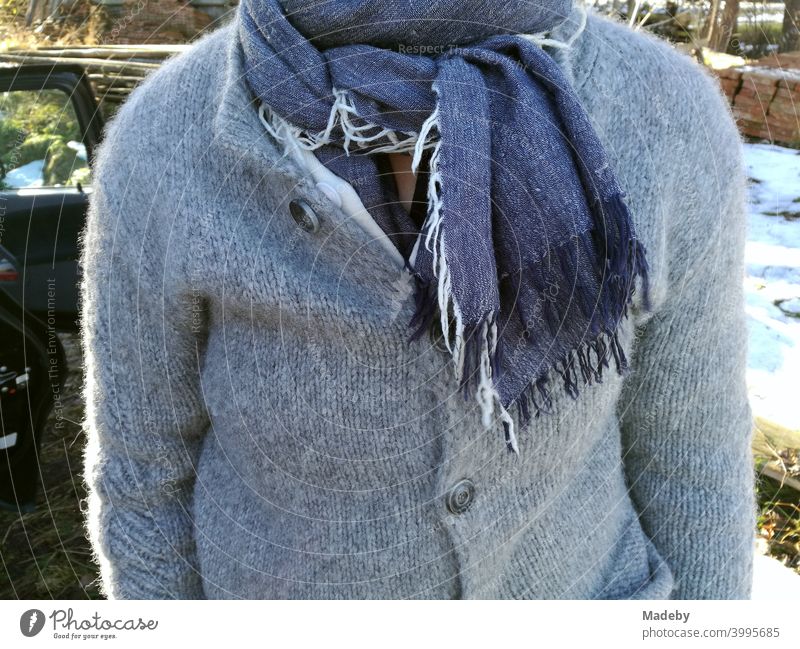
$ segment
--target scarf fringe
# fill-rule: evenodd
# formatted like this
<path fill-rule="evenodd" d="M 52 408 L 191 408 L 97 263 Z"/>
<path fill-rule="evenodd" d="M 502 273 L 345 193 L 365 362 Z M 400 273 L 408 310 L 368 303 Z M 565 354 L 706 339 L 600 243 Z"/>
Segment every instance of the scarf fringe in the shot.
<path fill-rule="evenodd" d="M 603 334 L 595 340 L 585 342 L 576 348 L 567 352 L 555 365 L 544 372 L 535 380 L 530 383 L 515 402 L 520 423 L 524 426 L 533 418 L 537 418 L 542 414 L 551 414 L 553 382 L 554 375 L 559 375 L 564 390 L 573 400 L 579 397 L 581 386 L 585 387 L 602 383 L 604 369 L 610 367 L 610 362 L 613 358 L 616 371 L 622 375 L 629 370 L 628 360 L 619 341 L 617 332 Z"/>
<path fill-rule="evenodd" d="M 442 179 L 439 164 L 441 138 L 432 135 L 434 130 L 438 133 L 438 104 L 422 126 L 412 162 L 412 171 L 416 172 L 425 143 L 430 140 L 434 145 L 429 163 L 427 196 L 428 200 L 428 214 L 420 236 L 424 236 L 424 245 L 432 255 L 432 263 L 436 284 L 422 282 L 416 274 L 416 309 L 409 326 L 416 328 L 410 339 L 415 340 L 430 327 L 437 313 L 444 343 L 451 354 L 460 388 L 466 400 L 472 387 L 481 410 L 483 427 L 490 428 L 496 406 L 500 412 L 499 416 L 505 427 L 505 439 L 508 449 L 518 454 L 518 446 L 511 416 L 503 405 L 495 386 L 495 378 L 499 369 L 497 352 L 498 346 L 497 313 L 489 314 L 477 324 L 468 328 L 464 324 L 463 317 L 451 289 L 451 280 L 446 258 L 445 236 L 442 230 L 443 208 L 441 191 Z M 451 309 L 455 326 L 455 331 L 451 342 Z"/>
<path fill-rule="evenodd" d="M 648 268 L 641 242 L 633 236 L 627 224 L 627 208 L 620 193 L 601 204 L 602 232 L 596 228 L 550 249 L 540 263 L 526 272 L 526 277 L 540 297 L 542 325 L 552 341 L 558 341 L 559 333 L 575 343 L 556 352 L 557 360 L 539 373 L 512 403 L 503 404 L 495 387 L 502 366 L 501 349 L 498 345 L 498 313 L 490 314 L 476 325 L 465 327 L 451 292 L 444 252 L 444 234 L 440 233 L 441 205 L 439 197 L 442 182 L 429 183 L 430 223 L 427 241 L 435 235 L 432 250 L 438 263 L 434 266 L 438 282 L 425 283 L 415 274 L 415 312 L 409 325 L 414 329 L 410 340 L 416 340 L 430 328 L 438 314 L 444 340 L 452 354 L 460 389 L 466 399 L 473 390 L 481 408 L 483 425 L 491 428 L 495 407 L 502 422 L 507 449 L 519 453 L 514 421 L 507 408 L 515 404 L 520 426 L 526 426 L 532 418 L 551 411 L 553 383 L 557 374 L 564 390 L 571 398 L 578 399 L 582 387 L 602 383 L 604 370 L 613 363 L 618 374 L 622 375 L 630 368 L 618 335 L 618 324 L 626 317 L 636 291 L 636 279 L 641 282 L 643 308 L 650 309 Z M 601 279 L 589 285 L 581 284 L 580 269 L 591 263 L 592 277 Z M 571 329 L 570 315 L 576 315 L 572 309 L 577 309 L 583 323 L 589 324 L 580 331 Z M 454 345 L 450 344 L 450 306 L 453 310 L 455 325 Z M 529 339 L 536 331 L 526 330 L 523 335 Z M 558 298 L 564 292 L 569 298 Z"/>
<path fill-rule="evenodd" d="M 351 155 L 351 147 L 362 152 L 377 153 L 389 152 L 406 153 L 414 153 L 417 164 L 422 150 L 435 145 L 422 136 L 423 126 L 421 133 L 411 132 L 399 132 L 362 120 L 358 115 L 350 94 L 345 90 L 332 88 L 334 98 L 326 128 L 316 133 L 311 133 L 291 123 L 272 110 L 267 104 L 261 103 L 259 107 L 259 118 L 268 133 L 288 151 L 290 147 L 298 147 L 305 150 L 313 151 L 323 146 L 341 142 L 346 155 Z"/>

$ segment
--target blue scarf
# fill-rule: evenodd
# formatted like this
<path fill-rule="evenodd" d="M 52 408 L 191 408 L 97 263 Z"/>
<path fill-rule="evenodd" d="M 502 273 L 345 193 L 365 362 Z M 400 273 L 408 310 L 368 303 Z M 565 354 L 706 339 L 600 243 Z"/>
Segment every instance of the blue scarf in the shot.
<path fill-rule="evenodd" d="M 628 364 L 617 336 L 618 324 L 627 314 L 639 277 L 644 308 L 648 308 L 646 252 L 637 238 L 620 188 L 602 145 L 570 84 L 549 54 L 527 34 L 543 33 L 565 20 L 573 0 L 495 1 L 480 0 L 376 1 L 332 0 L 244 0 L 239 12 L 239 36 L 244 50 L 246 79 L 261 108 L 265 124 L 276 138 L 312 149 L 331 170 L 351 182 L 378 223 L 390 234 L 409 237 L 417 244 L 405 262 L 416 283 L 416 312 L 410 324 L 415 339 L 435 323 L 442 331 L 464 393 L 476 395 L 487 428 L 499 418 L 509 450 L 518 451 L 514 420 L 508 409 L 516 404 L 519 426 L 552 407 L 551 388 L 556 380 L 575 399 L 581 386 L 599 382 L 611 361 L 621 374 Z M 374 154 L 394 151 L 412 153 L 414 170 L 427 161 L 427 215 L 421 228 L 379 207 L 381 190 Z"/>

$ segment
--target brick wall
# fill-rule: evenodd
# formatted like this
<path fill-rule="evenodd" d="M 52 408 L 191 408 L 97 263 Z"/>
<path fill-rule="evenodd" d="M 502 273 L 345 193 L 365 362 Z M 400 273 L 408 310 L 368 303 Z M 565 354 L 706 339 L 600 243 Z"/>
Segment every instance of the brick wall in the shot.
<path fill-rule="evenodd" d="M 731 102 L 738 126 L 744 135 L 768 140 L 772 142 L 796 147 L 800 147 L 800 69 L 789 69 L 781 67 L 751 66 L 742 66 L 716 71 L 723 89 Z"/>

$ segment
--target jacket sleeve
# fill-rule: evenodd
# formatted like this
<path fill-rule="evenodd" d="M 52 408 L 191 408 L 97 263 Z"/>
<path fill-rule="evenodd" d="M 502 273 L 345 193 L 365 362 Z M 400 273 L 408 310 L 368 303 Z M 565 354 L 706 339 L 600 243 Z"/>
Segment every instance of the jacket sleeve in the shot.
<path fill-rule="evenodd" d="M 666 288 L 652 317 L 636 332 L 633 373 L 626 378 L 622 406 L 623 463 L 630 491 L 644 529 L 673 571 L 676 580 L 671 599 L 750 599 L 756 516 L 754 484 L 755 473 L 751 450 L 752 423 L 746 386 L 747 340 L 743 281 L 746 222 L 745 177 L 741 143 L 726 106 L 704 76 L 697 97 L 707 102 L 691 132 L 699 134 L 683 160 L 680 185 L 667 189 L 674 194 L 673 224 L 666 227 Z"/>
<path fill-rule="evenodd" d="M 84 353 L 86 416 L 85 480 L 88 492 L 86 527 L 100 570 L 102 590 L 108 598 L 132 599 L 203 598 L 193 536 L 192 501 L 196 463 L 207 422 L 199 382 L 200 331 L 198 310 L 181 269 L 184 243 L 167 210 L 159 210 L 152 193 L 144 192 L 147 160 L 125 154 L 133 149 L 117 137 L 120 128 L 110 129 L 95 168 L 95 183 L 83 242 L 82 263 L 82 344 Z"/>

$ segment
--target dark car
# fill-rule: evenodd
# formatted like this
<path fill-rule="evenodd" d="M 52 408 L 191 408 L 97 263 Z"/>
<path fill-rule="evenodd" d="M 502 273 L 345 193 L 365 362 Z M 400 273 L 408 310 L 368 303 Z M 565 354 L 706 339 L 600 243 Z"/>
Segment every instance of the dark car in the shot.
<path fill-rule="evenodd" d="M 37 457 L 43 422 L 59 396 L 66 370 L 63 350 L 56 332 L 78 329 L 78 275 L 79 237 L 84 226 L 91 186 L 91 160 L 104 124 L 90 83 L 82 68 L 72 65 L 22 65 L 0 66 L 0 506 L 26 511 L 32 508 L 39 480 Z"/>

